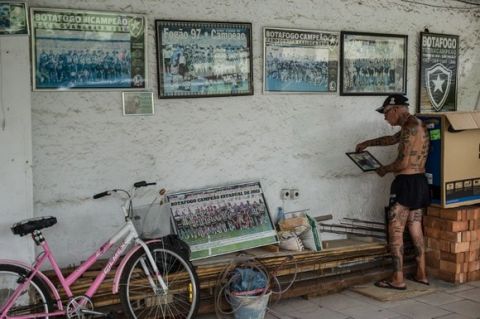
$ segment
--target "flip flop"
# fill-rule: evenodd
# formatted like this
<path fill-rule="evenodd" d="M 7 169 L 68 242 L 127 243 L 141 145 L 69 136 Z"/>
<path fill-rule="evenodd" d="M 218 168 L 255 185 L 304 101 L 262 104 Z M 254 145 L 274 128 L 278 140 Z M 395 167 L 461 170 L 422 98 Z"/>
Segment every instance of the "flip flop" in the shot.
<path fill-rule="evenodd" d="M 428 281 L 427 282 L 419 280 L 416 279 L 414 275 L 409 275 L 408 277 L 407 275 L 407 280 L 413 281 L 417 283 L 429 286 L 430 285 Z"/>
<path fill-rule="evenodd" d="M 374 283 L 374 285 L 380 288 L 390 289 L 399 290 L 405 290 L 408 288 L 405 286 L 395 286 L 390 282 L 389 282 L 386 280 L 382 280 Z"/>

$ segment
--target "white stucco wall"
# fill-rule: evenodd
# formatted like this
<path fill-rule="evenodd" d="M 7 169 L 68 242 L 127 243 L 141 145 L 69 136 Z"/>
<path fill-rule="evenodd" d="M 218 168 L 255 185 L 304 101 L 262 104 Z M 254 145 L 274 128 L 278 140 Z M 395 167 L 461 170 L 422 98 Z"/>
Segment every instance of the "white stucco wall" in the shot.
<path fill-rule="evenodd" d="M 381 179 L 374 174 L 362 174 L 344 154 L 362 140 L 396 132 L 374 110 L 385 97 L 343 97 L 336 95 L 262 95 L 263 26 L 302 28 L 337 31 L 344 30 L 404 34 L 409 35 L 408 58 L 408 94 L 414 111 L 416 96 L 418 48 L 418 34 L 427 26 L 431 32 L 460 35 L 459 88 L 458 104 L 460 110 L 474 110 L 480 84 L 480 10 L 450 10 L 392 0 L 373 1 L 241 0 L 158 1 L 106 0 L 63 1 L 39 0 L 30 2 L 30 6 L 57 7 L 145 13 L 149 20 L 148 31 L 149 87 L 157 91 L 154 26 L 154 18 L 188 20 L 236 21 L 253 22 L 253 59 L 255 95 L 245 97 L 155 100 L 156 115 L 148 117 L 122 117 L 121 92 L 32 92 L 33 171 L 34 215 L 56 215 L 60 224 L 45 232 L 61 264 L 72 263 L 84 258 L 108 237 L 123 221 L 115 199 L 93 201 L 90 195 L 108 188 L 129 186 L 132 182 L 143 179 L 156 181 L 170 190 L 188 189 L 240 181 L 261 179 L 272 214 L 281 203 L 279 189 L 297 187 L 301 193 L 301 200 L 286 203 L 286 209 L 310 208 L 315 216 L 331 212 L 337 219 L 346 216 L 381 220 L 391 177 Z M 384 163 L 394 159 L 395 148 L 371 150 Z M 451 1 L 429 1 L 435 4 L 460 5 Z M 152 190 L 141 200 L 148 203 L 154 195 Z"/>
<path fill-rule="evenodd" d="M 29 44 L 27 36 L 8 36 L 0 38 L 0 258 L 16 258 L 32 262 L 34 253 L 33 244 L 29 237 L 23 238 L 14 235 L 10 230 L 11 225 L 20 220 L 33 217 L 32 172 L 31 106 L 29 55 Z"/>

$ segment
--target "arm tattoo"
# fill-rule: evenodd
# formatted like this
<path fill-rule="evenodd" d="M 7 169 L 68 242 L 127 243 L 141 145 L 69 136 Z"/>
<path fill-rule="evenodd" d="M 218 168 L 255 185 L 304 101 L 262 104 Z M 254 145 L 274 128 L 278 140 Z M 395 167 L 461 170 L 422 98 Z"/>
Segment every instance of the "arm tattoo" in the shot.
<path fill-rule="evenodd" d="M 393 145 L 397 143 L 399 143 L 401 134 L 401 131 L 391 136 L 385 136 L 370 140 L 366 142 L 368 145 L 369 146 L 384 146 Z"/>

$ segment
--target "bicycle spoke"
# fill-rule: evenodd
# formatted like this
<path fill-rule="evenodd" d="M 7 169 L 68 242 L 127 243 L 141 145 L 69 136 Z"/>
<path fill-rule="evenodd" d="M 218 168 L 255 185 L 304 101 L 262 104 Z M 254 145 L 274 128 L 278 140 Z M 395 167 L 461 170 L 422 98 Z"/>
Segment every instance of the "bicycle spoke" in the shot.
<path fill-rule="evenodd" d="M 132 318 L 191 318 L 196 308 L 198 301 L 198 285 L 196 277 L 190 265 L 175 253 L 167 249 L 162 246 L 158 246 L 162 248 L 152 250 L 152 255 L 158 268 L 160 275 L 168 289 L 165 293 L 160 287 L 152 288 L 150 284 L 151 280 L 148 276 L 152 276 L 154 272 L 148 261 L 144 262 L 142 267 L 139 262 L 143 255 L 139 256 L 136 260 L 129 268 L 129 274 L 126 282 L 122 282 L 123 287 L 122 291 L 126 292 L 125 296 L 126 301 L 129 306 L 128 310 Z M 143 267 L 147 266 L 148 270 Z"/>

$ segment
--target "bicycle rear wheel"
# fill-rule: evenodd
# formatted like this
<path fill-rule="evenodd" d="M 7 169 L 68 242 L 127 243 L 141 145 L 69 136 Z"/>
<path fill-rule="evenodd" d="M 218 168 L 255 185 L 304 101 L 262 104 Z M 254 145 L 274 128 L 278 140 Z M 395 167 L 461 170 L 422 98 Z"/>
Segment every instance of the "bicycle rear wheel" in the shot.
<path fill-rule="evenodd" d="M 52 308 L 52 300 L 48 289 L 43 281 L 39 277 L 34 277 L 32 281 L 25 291 L 16 299 L 13 305 L 8 311 L 7 316 L 23 316 L 38 313 L 48 313 Z M 21 280 L 27 276 L 29 271 L 22 267 L 8 264 L 0 264 L 0 316 L 2 314 L 8 300 L 20 284 Z"/>
<path fill-rule="evenodd" d="M 154 291 L 150 283 L 151 277 L 146 272 L 144 268 L 146 265 L 148 273 L 153 274 L 153 271 L 149 263 L 144 250 L 141 249 L 133 255 L 127 263 L 120 279 L 120 299 L 124 308 L 125 313 L 131 318 L 137 319 L 150 318 L 194 318 L 198 309 L 199 299 L 199 285 L 197 276 L 190 262 L 184 259 L 173 250 L 166 246 L 160 242 L 149 244 L 149 247 L 153 257 L 159 270 L 160 274 L 168 288 L 167 293 L 160 289 Z M 158 286 L 157 280 L 154 280 Z"/>

